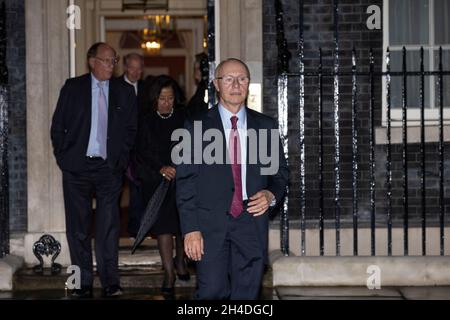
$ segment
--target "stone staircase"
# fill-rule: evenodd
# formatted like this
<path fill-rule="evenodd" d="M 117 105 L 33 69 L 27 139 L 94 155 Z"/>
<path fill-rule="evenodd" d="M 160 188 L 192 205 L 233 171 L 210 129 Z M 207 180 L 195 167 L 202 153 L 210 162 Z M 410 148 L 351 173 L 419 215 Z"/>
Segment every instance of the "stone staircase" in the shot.
<path fill-rule="evenodd" d="M 121 238 L 120 242 L 119 259 L 119 270 L 121 278 L 121 285 L 125 288 L 160 288 L 164 275 L 156 241 L 155 239 L 145 239 L 141 246 L 136 250 L 135 254 L 131 254 L 132 240 L 127 238 Z M 71 275 L 67 273 L 65 267 L 59 275 L 51 275 L 49 270 L 46 269 L 43 275 L 36 275 L 33 271 L 31 267 L 25 267 L 15 273 L 13 281 L 15 291 L 28 290 L 56 290 L 60 289 L 64 290 L 66 280 Z M 190 267 L 191 277 L 190 281 L 176 281 L 176 287 L 186 287 L 195 288 L 195 271 Z M 99 276 L 95 276 L 94 283 L 94 288 L 100 288 Z M 94 268 L 95 266 L 95 252 L 94 254 Z"/>
<path fill-rule="evenodd" d="M 164 277 L 161 261 L 157 247 L 157 243 L 155 239 L 147 238 L 136 251 L 132 256 L 131 251 L 133 240 L 126 238 L 121 238 L 120 242 L 119 259 L 119 268 L 121 285 L 124 289 L 124 295 L 119 299 L 146 300 L 163 300 L 164 298 L 160 292 L 160 288 Z M 0 292 L 0 299 L 64 299 L 68 297 L 69 292 L 65 288 L 65 283 L 70 275 L 65 267 L 59 275 L 51 275 L 49 269 L 45 269 L 44 275 L 38 275 L 34 273 L 31 266 L 24 266 L 15 273 L 13 277 L 13 290 L 8 292 Z M 180 281 L 178 278 L 175 283 L 175 289 L 176 299 L 189 300 L 193 299 L 195 288 L 196 278 L 194 265 L 188 265 L 191 276 L 190 281 Z M 262 294 L 261 299 L 269 300 L 273 298 L 272 287 L 272 273 L 270 268 L 264 276 Z M 94 282 L 94 298 L 101 298 L 101 287 L 99 277 L 95 275 Z M 95 265 L 95 255 L 94 257 L 94 267 Z"/>

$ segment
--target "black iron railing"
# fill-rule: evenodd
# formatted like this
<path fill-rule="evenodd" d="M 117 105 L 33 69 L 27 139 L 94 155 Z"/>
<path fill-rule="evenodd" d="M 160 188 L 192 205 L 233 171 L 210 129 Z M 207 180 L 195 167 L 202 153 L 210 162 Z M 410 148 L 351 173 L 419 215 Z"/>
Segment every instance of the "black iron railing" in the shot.
<path fill-rule="evenodd" d="M 408 78 L 419 77 L 420 96 L 420 148 L 418 160 L 420 164 L 420 198 L 421 254 L 426 256 L 427 232 L 426 205 L 427 189 L 426 184 L 425 103 L 425 76 L 437 76 L 438 82 L 439 116 L 438 120 L 439 134 L 438 144 L 439 156 L 439 220 L 440 254 L 444 256 L 444 226 L 445 222 L 444 183 L 444 115 L 443 111 L 444 101 L 444 76 L 450 75 L 450 71 L 444 71 L 442 65 L 442 48 L 439 48 L 439 70 L 425 71 L 423 47 L 420 51 L 420 71 L 408 71 L 406 67 L 406 48 L 402 52 L 402 70 L 395 72 L 391 72 L 391 61 L 389 48 L 385 54 L 386 71 L 375 72 L 374 52 L 369 50 L 369 71 L 358 71 L 358 63 L 355 48 L 351 52 L 352 63 L 350 72 L 341 71 L 338 25 L 339 1 L 333 0 L 334 34 L 333 63 L 332 70 L 325 70 L 322 63 L 323 57 L 322 49 L 318 50 L 318 63 L 316 71 L 305 72 L 304 59 L 303 1 L 299 1 L 299 8 L 298 73 L 289 72 L 288 67 L 291 55 L 287 49 L 287 41 L 284 33 L 282 1 L 275 0 L 278 54 L 278 107 L 279 127 L 285 153 L 288 157 L 287 143 L 288 139 L 288 84 L 292 81 L 299 81 L 299 128 L 298 142 L 300 149 L 298 172 L 291 172 L 299 175 L 299 195 L 300 211 L 299 215 L 301 238 L 300 248 L 302 256 L 306 254 L 306 226 L 305 149 L 305 78 L 317 79 L 318 93 L 318 179 L 318 200 L 319 204 L 318 219 L 320 255 L 324 255 L 324 203 L 325 199 L 324 188 L 324 78 L 333 79 L 333 118 L 334 152 L 333 158 L 334 192 L 333 202 L 334 210 L 334 224 L 336 236 L 336 255 L 341 255 L 341 181 L 344 173 L 341 169 L 341 100 L 340 83 L 343 78 L 351 78 L 351 165 L 353 248 L 353 254 L 358 256 L 359 198 L 359 191 L 361 187 L 358 183 L 360 171 L 361 135 L 358 129 L 358 122 L 360 99 L 358 92 L 358 82 L 365 77 L 369 87 L 368 135 L 369 161 L 368 179 L 370 218 L 370 255 L 376 255 L 376 221 L 381 219 L 376 214 L 377 195 L 376 180 L 376 169 L 375 118 L 376 102 L 375 85 L 384 81 L 386 90 L 386 168 L 384 186 L 381 190 L 385 197 L 385 219 L 387 227 L 387 253 L 392 256 L 393 202 L 392 196 L 393 188 L 392 113 L 392 88 L 391 83 L 392 77 L 401 77 L 402 82 L 401 86 L 402 138 L 401 146 L 402 198 L 403 255 L 409 255 L 410 201 L 408 167 L 412 160 L 408 158 Z M 286 199 L 281 211 L 280 230 L 281 250 L 285 255 L 289 255 L 289 231 L 288 200 Z"/>

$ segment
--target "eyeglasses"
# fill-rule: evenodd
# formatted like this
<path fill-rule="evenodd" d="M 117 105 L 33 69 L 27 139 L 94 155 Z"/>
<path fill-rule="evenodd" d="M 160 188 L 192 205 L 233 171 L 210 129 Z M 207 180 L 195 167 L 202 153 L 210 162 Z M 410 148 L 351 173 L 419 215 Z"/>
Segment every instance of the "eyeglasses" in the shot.
<path fill-rule="evenodd" d="M 235 77 L 228 75 L 227 76 L 219 77 L 215 78 L 223 81 L 224 85 L 229 86 L 230 86 L 234 83 L 235 79 L 239 84 L 240 85 L 247 85 L 249 82 L 249 77 L 245 76 L 241 76 Z"/>
<path fill-rule="evenodd" d="M 160 96 L 159 95 L 158 100 L 162 102 L 167 102 L 172 103 L 175 99 L 175 97 L 171 96 L 166 97 L 162 96 Z"/>
<path fill-rule="evenodd" d="M 105 58 L 95 57 L 93 58 L 97 59 L 102 62 L 103 65 L 107 66 L 111 65 L 113 66 L 117 65 L 119 61 L 119 57 L 111 58 Z"/>

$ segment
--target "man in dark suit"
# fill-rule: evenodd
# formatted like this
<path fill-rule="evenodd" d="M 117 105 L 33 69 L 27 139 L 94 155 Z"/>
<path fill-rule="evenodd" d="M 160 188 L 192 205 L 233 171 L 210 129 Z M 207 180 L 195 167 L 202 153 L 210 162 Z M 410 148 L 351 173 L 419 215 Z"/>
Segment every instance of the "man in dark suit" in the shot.
<path fill-rule="evenodd" d="M 142 79 L 141 80 L 144 69 L 144 57 L 137 53 L 130 53 L 125 55 L 123 59 L 124 74 L 121 76 L 122 80 L 132 86 L 134 87 L 135 93 L 138 98 L 138 106 L 144 94 L 144 83 Z"/>
<path fill-rule="evenodd" d="M 139 230 L 141 217 L 145 209 L 145 205 L 142 200 L 141 189 L 139 181 L 137 180 L 136 169 L 135 148 L 133 147 L 130 154 L 130 160 L 126 172 L 126 176 L 128 181 L 129 191 L 128 222 L 128 226 L 127 230 L 130 237 L 134 238 Z M 136 94 L 138 103 L 137 102 L 138 108 L 143 104 L 144 92 L 144 82 L 141 80 L 144 69 L 144 60 L 143 56 L 137 53 L 130 53 L 123 57 L 124 74 L 120 78 L 126 83 L 132 86 Z M 142 118 L 138 116 L 139 119 Z"/>
<path fill-rule="evenodd" d="M 194 128 L 201 122 L 201 133 L 220 130 L 216 136 L 224 141 L 223 150 L 216 150 L 215 154 L 223 153 L 226 157 L 227 162 L 198 161 L 198 155 L 205 157 L 208 149 L 206 143 L 200 136 L 202 148 L 194 148 L 187 160 L 177 166 L 176 180 L 177 184 L 177 203 L 179 211 L 182 231 L 185 237 L 185 251 L 190 259 L 197 261 L 197 299 L 258 299 L 265 264 L 267 260 L 269 209 L 282 200 L 288 180 L 288 170 L 282 149 L 275 120 L 262 114 L 247 108 L 245 103 L 248 93 L 250 77 L 248 67 L 239 59 L 228 59 L 219 64 L 216 71 L 214 83 L 220 98 L 219 104 L 186 124 L 192 140 L 198 141 Z M 265 147 L 272 162 L 278 165 L 278 170 L 268 173 L 263 170 L 264 164 L 258 156 Z M 257 133 L 255 138 L 250 139 L 250 132 Z M 258 135 L 264 131 L 268 136 Z"/>
<path fill-rule="evenodd" d="M 206 112 L 208 109 L 208 103 L 205 99 L 205 96 L 208 89 L 209 67 L 208 56 L 203 52 L 195 55 L 194 72 L 194 77 L 197 87 L 196 91 L 189 101 L 186 108 L 187 112 L 189 116 L 193 116 L 198 113 L 202 112 Z"/>
<path fill-rule="evenodd" d="M 51 128 L 51 138 L 55 157 L 63 175 L 63 186 L 66 217 L 66 231 L 72 264 L 79 266 L 81 271 L 81 288 L 73 291 L 72 295 L 76 297 L 92 297 L 93 271 L 91 241 L 92 202 L 94 194 L 96 199 L 95 226 L 95 244 L 97 267 L 103 289 L 103 295 L 109 297 L 122 294 L 118 271 L 118 246 L 120 225 L 118 201 L 122 185 L 123 174 L 128 162 L 129 152 L 136 136 L 136 96 L 132 87 L 117 79 L 111 78 L 118 59 L 113 48 L 104 43 L 96 43 L 88 50 L 87 57 L 90 73 L 67 80 L 61 91 L 53 117 Z"/>

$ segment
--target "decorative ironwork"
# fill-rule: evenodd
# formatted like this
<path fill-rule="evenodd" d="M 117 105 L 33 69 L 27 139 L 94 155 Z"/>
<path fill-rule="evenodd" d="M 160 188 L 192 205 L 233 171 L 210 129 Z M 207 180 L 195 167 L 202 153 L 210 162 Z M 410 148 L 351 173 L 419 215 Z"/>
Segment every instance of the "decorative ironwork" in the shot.
<path fill-rule="evenodd" d="M 62 268 L 60 264 L 56 263 L 55 261 L 61 251 L 61 246 L 59 242 L 52 236 L 48 234 L 44 234 L 39 240 L 34 243 L 33 248 L 33 252 L 40 264 L 33 267 L 33 271 L 38 274 L 44 274 L 44 266 L 43 255 L 47 256 L 52 255 L 51 264 L 51 274 L 55 275 L 60 273 Z"/>

